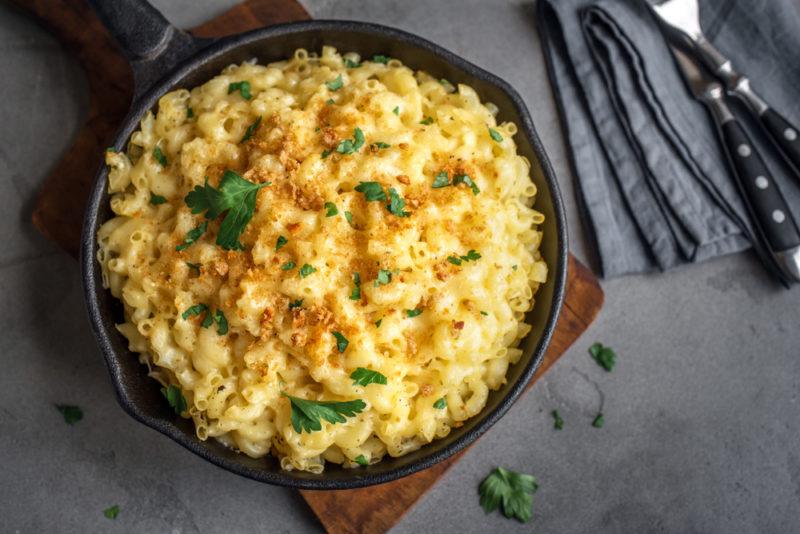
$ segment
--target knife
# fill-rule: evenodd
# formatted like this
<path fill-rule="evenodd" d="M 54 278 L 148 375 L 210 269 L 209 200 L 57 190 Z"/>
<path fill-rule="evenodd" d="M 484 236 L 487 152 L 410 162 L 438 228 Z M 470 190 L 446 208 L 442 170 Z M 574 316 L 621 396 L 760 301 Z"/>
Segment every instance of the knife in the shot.
<path fill-rule="evenodd" d="M 751 140 L 725 102 L 725 92 L 722 85 L 704 71 L 699 63 L 676 46 L 671 46 L 672 53 L 687 85 L 694 97 L 707 106 L 717 126 L 729 162 L 733 169 L 739 189 L 760 234 L 765 240 L 772 257 L 788 281 L 800 283 L 800 232 L 781 192 Z"/>
<path fill-rule="evenodd" d="M 668 0 L 662 4 L 650 6 L 657 17 L 671 34 L 689 43 L 696 54 L 710 71 L 722 81 L 729 92 L 741 99 L 767 132 L 783 157 L 794 171 L 795 177 L 800 181 L 800 130 L 768 105 L 751 87 L 749 79 L 735 70 L 731 61 L 722 54 L 704 35 L 700 26 L 698 0 Z"/>

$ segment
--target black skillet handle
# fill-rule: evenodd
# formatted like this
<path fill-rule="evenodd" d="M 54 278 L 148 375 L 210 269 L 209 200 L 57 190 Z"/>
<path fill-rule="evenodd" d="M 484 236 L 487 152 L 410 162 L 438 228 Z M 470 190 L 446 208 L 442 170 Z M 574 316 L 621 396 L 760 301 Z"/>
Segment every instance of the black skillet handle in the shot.
<path fill-rule="evenodd" d="M 90 4 L 106 27 L 115 39 L 130 62 L 134 73 L 134 101 L 157 81 L 179 63 L 207 45 L 211 40 L 197 39 L 171 25 L 161 13 L 144 0 L 88 0 Z"/>
<path fill-rule="evenodd" d="M 721 125 L 722 136 L 728 152 L 735 168 L 740 187 L 757 223 L 765 236 L 773 252 L 786 251 L 800 246 L 800 234 L 784 197 L 749 137 L 736 119 L 731 119 Z"/>
<path fill-rule="evenodd" d="M 800 181 L 800 130 L 783 117 L 772 108 L 768 108 L 759 116 L 763 125 L 772 138 L 778 145 L 784 157 L 792 166 L 795 173 L 795 177 Z"/>

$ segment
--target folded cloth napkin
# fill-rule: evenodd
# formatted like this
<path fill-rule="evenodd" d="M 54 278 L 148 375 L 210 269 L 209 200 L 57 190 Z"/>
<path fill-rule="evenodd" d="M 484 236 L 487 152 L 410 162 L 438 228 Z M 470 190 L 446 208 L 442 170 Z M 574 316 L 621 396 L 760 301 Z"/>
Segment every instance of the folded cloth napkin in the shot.
<path fill-rule="evenodd" d="M 713 124 L 704 106 L 691 98 L 656 22 L 644 0 L 538 0 L 539 29 L 577 180 L 579 203 L 595 239 L 603 276 L 610 277 L 673 267 L 743 250 L 756 242 L 748 213 L 726 162 Z M 733 61 L 737 69 L 750 77 L 754 87 L 779 112 L 796 124 L 800 123 L 800 100 L 795 96 L 800 83 L 800 13 L 794 0 L 700 0 L 702 26 L 708 38 Z M 752 137 L 800 222 L 800 185 L 740 104 L 731 104 Z"/>

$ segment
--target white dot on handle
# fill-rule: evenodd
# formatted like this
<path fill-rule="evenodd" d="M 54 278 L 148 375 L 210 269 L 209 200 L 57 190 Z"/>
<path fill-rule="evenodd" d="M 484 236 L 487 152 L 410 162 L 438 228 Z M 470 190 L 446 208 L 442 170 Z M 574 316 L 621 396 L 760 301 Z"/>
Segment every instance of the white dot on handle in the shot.
<path fill-rule="evenodd" d="M 791 141 L 793 141 L 797 139 L 797 132 L 792 128 L 787 128 L 784 132 L 784 136 L 786 140 Z"/>
<path fill-rule="evenodd" d="M 737 151 L 740 156 L 742 157 L 746 157 L 750 156 L 751 153 L 751 149 L 749 145 L 745 144 L 742 144 L 737 147 Z"/>
<path fill-rule="evenodd" d="M 780 224 L 781 223 L 785 220 L 785 215 L 783 211 L 779 210 L 774 210 L 772 213 L 772 217 L 775 222 Z"/>
<path fill-rule="evenodd" d="M 766 177 L 762 176 L 757 176 L 755 179 L 755 184 L 757 188 L 762 189 L 762 190 L 767 188 L 769 184 L 769 183 Z"/>

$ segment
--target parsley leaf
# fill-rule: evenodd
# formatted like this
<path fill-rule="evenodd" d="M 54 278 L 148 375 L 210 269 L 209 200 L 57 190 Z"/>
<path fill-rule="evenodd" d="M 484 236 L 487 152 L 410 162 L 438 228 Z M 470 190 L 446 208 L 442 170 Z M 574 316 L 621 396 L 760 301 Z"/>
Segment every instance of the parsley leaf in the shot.
<path fill-rule="evenodd" d="M 58 404 L 54 407 L 63 415 L 64 420 L 67 424 L 72 425 L 79 421 L 83 418 L 83 413 L 81 408 L 77 406 L 71 405 L 64 405 Z"/>
<path fill-rule="evenodd" d="M 276 252 L 281 248 L 288 243 L 288 239 L 284 236 L 280 234 L 276 241 L 275 250 Z"/>
<path fill-rule="evenodd" d="M 116 519 L 119 513 L 120 509 L 119 505 L 114 505 L 104 510 L 103 509 L 103 514 L 106 518 L 111 519 Z"/>
<path fill-rule="evenodd" d="M 431 186 L 433 188 L 442 188 L 450 185 L 449 180 L 448 174 L 446 171 L 442 171 L 438 174 L 437 174 Z"/>
<path fill-rule="evenodd" d="M 433 408 L 438 409 L 443 409 L 447 407 L 447 403 L 446 398 L 442 397 L 438 399 L 433 403 Z"/>
<path fill-rule="evenodd" d="M 503 137 L 502 136 L 499 132 L 492 128 L 488 128 L 489 134 L 492 139 L 494 141 L 499 143 L 503 141 Z"/>
<path fill-rule="evenodd" d="M 480 314 L 484 316 L 488 316 L 488 313 L 485 311 L 480 311 Z"/>
<path fill-rule="evenodd" d="M 380 269 L 377 274 L 377 276 L 374 282 L 374 287 L 377 287 L 381 285 L 387 285 L 391 282 L 392 276 L 392 271 L 385 269 Z"/>
<path fill-rule="evenodd" d="M 417 316 L 421 314 L 423 310 L 418 308 L 416 309 L 410 309 L 406 310 L 406 313 L 407 317 L 412 318 Z"/>
<path fill-rule="evenodd" d="M 214 320 L 213 316 L 212 315 L 209 309 L 209 311 L 205 316 L 201 324 L 202 328 L 207 328 L 211 326 L 213 324 Z"/>
<path fill-rule="evenodd" d="M 176 251 L 180 251 L 184 250 L 197 241 L 207 229 L 208 221 L 204 221 L 204 222 L 194 229 L 189 231 L 186 236 L 183 243 L 176 246 L 175 249 Z"/>
<path fill-rule="evenodd" d="M 311 265 L 306 263 L 299 269 L 299 273 L 302 279 L 317 271 L 317 269 Z"/>
<path fill-rule="evenodd" d="M 454 186 L 463 183 L 468 186 L 472 189 L 473 195 L 476 195 L 480 193 L 480 190 L 473 180 L 469 176 L 465 174 L 461 174 L 454 177 L 452 182 Z"/>
<path fill-rule="evenodd" d="M 295 262 L 291 261 L 289 261 L 281 265 L 281 270 L 288 271 L 292 269 L 296 266 Z"/>
<path fill-rule="evenodd" d="M 257 194 L 260 189 L 272 183 L 267 181 L 261 184 L 252 183 L 230 169 L 226 170 L 220 183 L 219 190 L 209 186 L 207 177 L 204 186 L 196 186 L 184 199 L 194 215 L 205 211 L 205 219 L 214 219 L 224 212 L 227 212 L 221 224 L 215 243 L 226 250 L 243 250 L 243 246 L 239 241 L 240 236 L 254 214 Z"/>
<path fill-rule="evenodd" d="M 433 123 L 434 121 L 434 119 L 430 116 L 426 116 L 421 122 L 420 120 L 420 124 L 425 125 L 429 125 Z"/>
<path fill-rule="evenodd" d="M 189 268 L 190 269 L 194 271 L 199 275 L 200 275 L 201 271 L 201 264 L 197 263 L 186 262 L 186 264 Z"/>
<path fill-rule="evenodd" d="M 181 415 L 187 408 L 187 402 L 179 387 L 171 384 L 165 388 L 161 388 L 161 391 L 164 396 L 177 415 Z"/>
<path fill-rule="evenodd" d="M 252 96 L 250 92 L 250 85 L 248 81 L 241 81 L 237 82 L 229 83 L 228 91 L 228 95 L 238 90 L 243 98 L 250 100 Z"/>
<path fill-rule="evenodd" d="M 347 221 L 352 227 L 353 225 L 353 217 L 351 212 L 349 211 L 345 211 L 344 214 Z"/>
<path fill-rule="evenodd" d="M 396 106 L 392 111 L 394 114 L 399 116 L 399 112 L 400 112 L 399 106 Z"/>
<path fill-rule="evenodd" d="M 304 299 L 297 299 L 289 304 L 289 310 L 290 310 L 301 307 Z"/>
<path fill-rule="evenodd" d="M 226 335 L 228 332 L 228 322 L 222 310 L 217 309 L 214 315 L 214 319 L 218 326 L 217 331 L 218 335 Z"/>
<path fill-rule="evenodd" d="M 244 135 L 240 141 L 241 144 L 251 139 L 259 127 L 262 120 L 262 116 L 259 116 L 252 124 L 248 126 Z"/>
<path fill-rule="evenodd" d="M 601 413 L 596 416 L 596 417 L 592 423 L 592 426 L 596 428 L 602 428 L 604 424 L 604 417 L 602 413 Z"/>
<path fill-rule="evenodd" d="M 403 211 L 405 204 L 404 200 L 398 193 L 394 188 L 389 188 L 389 195 L 390 201 L 387 205 L 387 209 L 393 214 L 399 217 L 406 217 L 410 216 L 410 212 Z"/>
<path fill-rule="evenodd" d="M 352 154 L 358 151 L 363 145 L 365 141 L 365 137 L 361 129 L 357 127 L 354 130 L 354 136 L 353 140 L 347 139 L 341 141 L 335 150 L 339 153 L 346 154 Z"/>
<path fill-rule="evenodd" d="M 344 352 L 349 344 L 349 342 L 345 336 L 337 331 L 332 332 L 332 334 L 337 340 L 337 348 L 340 353 Z"/>
<path fill-rule="evenodd" d="M 340 89 L 343 85 L 342 75 L 340 74 L 333 80 L 325 82 L 327 88 L 332 91 L 336 91 Z"/>
<path fill-rule="evenodd" d="M 298 398 L 282 393 L 286 397 L 291 401 L 291 419 L 294 430 L 299 434 L 304 431 L 309 433 L 322 430 L 322 426 L 320 420 L 323 419 L 333 424 L 347 422 L 345 417 L 353 417 L 365 409 L 366 405 L 362 400 L 358 399 L 343 402 L 333 401 L 315 401 Z"/>
<path fill-rule="evenodd" d="M 386 385 L 388 382 L 387 377 L 379 372 L 362 367 L 359 367 L 350 374 L 350 378 L 354 380 L 353 385 L 367 386 L 372 383 Z"/>
<path fill-rule="evenodd" d="M 554 428 L 557 430 L 561 430 L 563 429 L 564 421 L 560 415 L 557 410 L 553 410 L 552 415 L 554 419 Z"/>
<path fill-rule="evenodd" d="M 379 149 L 383 149 L 390 148 L 391 145 L 384 142 L 376 142 L 374 143 L 373 143 L 369 146 L 373 146 Z"/>
<path fill-rule="evenodd" d="M 372 61 L 376 63 L 387 64 L 390 58 L 384 55 L 376 55 L 372 57 Z"/>
<path fill-rule="evenodd" d="M 532 514 L 532 495 L 539 488 L 534 476 L 514 472 L 498 467 L 489 474 L 480 485 L 479 490 L 481 506 L 487 514 L 495 510 L 502 505 L 503 514 L 508 518 L 514 518 L 523 523 L 530 521 Z"/>
<path fill-rule="evenodd" d="M 365 182 L 361 181 L 358 186 L 354 187 L 355 191 L 363 193 L 367 201 L 385 201 L 388 200 L 381 184 L 373 181 L 369 182 Z"/>
<path fill-rule="evenodd" d="M 612 370 L 616 362 L 616 358 L 617 356 L 614 350 L 609 347 L 604 346 L 599 342 L 593 344 L 589 349 L 590 355 L 594 358 L 598 365 L 599 365 L 609 372 Z"/>
<path fill-rule="evenodd" d="M 369 462 L 364 456 L 365 455 L 359 455 L 355 458 L 355 462 L 362 466 L 366 466 L 370 463 Z"/>
<path fill-rule="evenodd" d="M 382 323 L 382 318 L 381 318 L 374 322 L 376 328 L 380 328 L 380 327 Z"/>
<path fill-rule="evenodd" d="M 360 63 L 354 61 L 348 58 L 344 58 L 344 63 L 345 67 L 350 68 L 356 68 L 360 67 Z"/>
<path fill-rule="evenodd" d="M 167 200 L 165 197 L 151 193 L 150 203 L 154 205 L 158 205 L 163 204 L 167 202 Z"/>
<path fill-rule="evenodd" d="M 461 255 L 461 259 L 465 261 L 475 261 L 481 258 L 482 256 L 477 252 L 473 249 L 470 249 L 467 254 L 468 255 L 462 256 Z"/>
<path fill-rule="evenodd" d="M 191 107 L 187 107 L 186 113 L 186 117 L 189 118 L 193 118 L 194 116 L 193 108 Z"/>
<path fill-rule="evenodd" d="M 160 148 L 160 147 L 156 146 L 153 150 L 152 154 L 154 158 L 162 167 L 166 167 L 168 163 L 167 159 Z"/>
<path fill-rule="evenodd" d="M 335 104 L 335 100 L 333 98 L 329 98 L 326 102 L 326 105 L 333 105 Z"/>
<path fill-rule="evenodd" d="M 353 276 L 353 281 L 354 285 L 353 289 L 349 298 L 356 301 L 361 299 L 361 287 L 360 289 L 361 284 L 360 275 L 357 271 Z"/>
<path fill-rule="evenodd" d="M 188 320 L 192 316 L 199 316 L 205 312 L 209 311 L 208 306 L 204 304 L 196 304 L 191 306 L 184 311 L 181 316 L 183 320 Z"/>
<path fill-rule="evenodd" d="M 455 256 L 448 256 L 446 260 L 452 264 L 459 266 L 462 264 L 462 260 Z"/>
<path fill-rule="evenodd" d="M 326 209 L 326 217 L 330 217 L 334 216 L 338 214 L 338 210 L 335 204 L 331 202 L 325 202 L 324 206 Z"/>
<path fill-rule="evenodd" d="M 321 157 L 322 159 L 326 159 L 331 153 L 331 150 L 326 149 L 322 151 Z"/>

